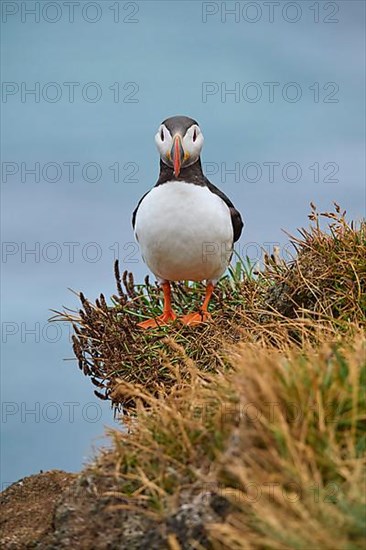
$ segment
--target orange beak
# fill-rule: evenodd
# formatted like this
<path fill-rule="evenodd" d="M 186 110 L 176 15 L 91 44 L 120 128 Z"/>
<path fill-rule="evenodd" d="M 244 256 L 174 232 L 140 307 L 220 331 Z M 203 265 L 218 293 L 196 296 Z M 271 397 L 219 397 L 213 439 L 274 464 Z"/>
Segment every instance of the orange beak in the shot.
<path fill-rule="evenodd" d="M 179 175 L 184 157 L 184 149 L 183 149 L 181 137 L 178 135 L 176 135 L 173 140 L 173 144 L 170 152 L 172 161 L 173 162 L 174 174 L 176 177 Z"/>

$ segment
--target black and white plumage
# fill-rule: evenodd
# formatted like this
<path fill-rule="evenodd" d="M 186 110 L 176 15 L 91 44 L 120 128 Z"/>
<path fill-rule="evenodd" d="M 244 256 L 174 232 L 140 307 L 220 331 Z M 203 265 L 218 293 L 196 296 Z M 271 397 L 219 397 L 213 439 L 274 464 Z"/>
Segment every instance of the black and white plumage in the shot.
<path fill-rule="evenodd" d="M 189 117 L 177 116 L 166 119 L 161 125 L 155 137 L 160 156 L 160 175 L 154 187 L 141 198 L 132 216 L 132 224 L 145 262 L 163 286 L 166 301 L 169 281 L 189 280 L 196 281 L 206 280 L 211 294 L 213 286 L 226 270 L 233 252 L 233 245 L 240 237 L 243 225 L 240 214 L 226 195 L 205 177 L 202 170 L 200 155 L 203 143 L 202 133 L 197 122 Z M 145 328 L 159 324 L 152 321 L 139 324 Z M 192 315 L 186 319 L 188 324 L 200 321 L 196 318 L 192 322 Z M 172 315 L 166 320 L 162 315 L 161 323 L 172 319 Z M 200 312 L 202 317 L 209 315 L 204 310 Z"/>

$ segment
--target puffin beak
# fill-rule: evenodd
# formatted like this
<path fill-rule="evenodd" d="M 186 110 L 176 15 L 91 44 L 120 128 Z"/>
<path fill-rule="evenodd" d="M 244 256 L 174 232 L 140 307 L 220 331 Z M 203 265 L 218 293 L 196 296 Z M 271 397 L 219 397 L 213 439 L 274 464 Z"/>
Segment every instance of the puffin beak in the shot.
<path fill-rule="evenodd" d="M 178 135 L 176 135 L 173 140 L 173 144 L 170 153 L 173 164 L 174 170 L 174 174 L 176 177 L 179 175 L 184 157 L 184 149 L 183 149 L 181 137 Z"/>

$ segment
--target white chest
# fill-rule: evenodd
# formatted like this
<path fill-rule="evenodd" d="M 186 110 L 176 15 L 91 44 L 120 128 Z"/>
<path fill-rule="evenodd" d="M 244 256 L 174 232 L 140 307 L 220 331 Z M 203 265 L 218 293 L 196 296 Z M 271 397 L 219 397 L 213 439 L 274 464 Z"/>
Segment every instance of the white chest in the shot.
<path fill-rule="evenodd" d="M 173 280 L 198 280 L 219 278 L 225 270 L 230 260 L 233 242 L 233 231 L 229 209 L 222 199 L 205 187 L 176 181 L 166 183 L 152 189 L 142 201 L 136 214 L 135 235 L 140 245 L 143 258 L 154 274 L 160 279 Z"/>

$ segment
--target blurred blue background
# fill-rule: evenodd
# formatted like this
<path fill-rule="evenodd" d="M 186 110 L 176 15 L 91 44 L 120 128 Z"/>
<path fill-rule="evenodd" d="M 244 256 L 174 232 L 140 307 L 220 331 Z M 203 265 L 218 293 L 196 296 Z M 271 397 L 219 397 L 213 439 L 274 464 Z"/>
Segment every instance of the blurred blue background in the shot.
<path fill-rule="evenodd" d="M 130 216 L 140 196 L 155 183 L 158 175 L 158 159 L 153 137 L 161 120 L 175 114 L 188 114 L 199 121 L 205 137 L 203 160 L 211 180 L 222 188 L 242 212 L 246 226 L 237 251 L 255 257 L 262 247 L 288 243 L 282 228 L 294 233 L 297 227 L 307 225 L 310 200 L 326 211 L 337 200 L 354 220 L 365 215 L 364 112 L 364 1 L 278 3 L 271 9 L 262 2 L 149 2 L 79 2 L 73 9 L 62 2 L 2 2 L 2 294 L 2 444 L 1 487 L 25 475 L 52 468 L 75 471 L 93 455 L 93 448 L 106 443 L 102 438 L 105 425 L 115 425 L 109 405 L 94 398 L 90 382 L 83 377 L 72 358 L 69 329 L 64 323 L 52 328 L 47 323 L 51 308 L 76 307 L 77 299 L 68 289 L 81 290 L 92 299 L 102 292 L 110 296 L 114 291 L 113 262 L 118 255 L 122 268 L 132 269 L 139 281 L 146 273 L 133 239 Z M 270 163 L 275 163 L 273 178 L 269 178 Z"/>

